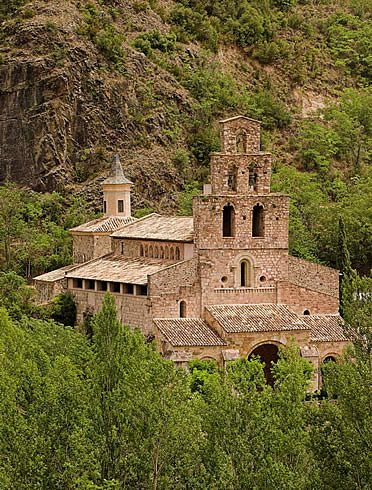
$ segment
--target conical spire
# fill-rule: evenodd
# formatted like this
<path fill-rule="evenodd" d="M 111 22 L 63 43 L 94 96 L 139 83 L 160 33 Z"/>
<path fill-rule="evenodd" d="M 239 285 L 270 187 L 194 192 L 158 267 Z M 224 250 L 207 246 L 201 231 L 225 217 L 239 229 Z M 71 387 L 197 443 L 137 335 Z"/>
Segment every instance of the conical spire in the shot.
<path fill-rule="evenodd" d="M 112 165 L 109 176 L 104 180 L 103 184 L 134 184 L 124 176 L 123 170 L 120 161 L 119 155 L 116 153 L 114 157 Z"/>

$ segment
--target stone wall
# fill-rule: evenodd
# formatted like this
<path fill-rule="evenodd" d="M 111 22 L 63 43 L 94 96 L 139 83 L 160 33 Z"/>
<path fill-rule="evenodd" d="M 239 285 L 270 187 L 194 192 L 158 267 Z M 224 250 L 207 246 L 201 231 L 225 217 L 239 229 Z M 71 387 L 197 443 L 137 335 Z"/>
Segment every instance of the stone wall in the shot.
<path fill-rule="evenodd" d="M 185 300 L 186 306 L 186 316 L 192 318 L 200 317 L 200 289 L 198 281 L 198 272 L 197 257 L 178 264 L 173 265 L 163 270 L 149 276 L 149 294 L 151 301 L 153 318 L 176 318 L 180 317 L 180 302 Z"/>
<path fill-rule="evenodd" d="M 90 260 L 94 259 L 94 249 L 95 251 L 94 236 L 92 235 L 79 235 L 73 234 L 73 263 L 76 264 L 83 263 Z"/>
<path fill-rule="evenodd" d="M 315 314 L 338 313 L 339 302 L 338 298 L 331 294 L 321 293 L 309 288 L 298 286 L 295 284 L 287 282 L 278 284 L 277 302 L 280 304 L 287 304 L 296 313 L 302 315 L 306 309 L 311 314 Z"/>
<path fill-rule="evenodd" d="M 140 296 L 120 294 L 113 294 L 116 304 L 118 319 L 124 324 L 133 327 L 139 327 L 144 335 L 153 334 L 153 326 L 151 314 L 151 308 L 149 299 L 145 296 Z M 87 311 L 94 313 L 100 311 L 105 293 L 104 292 L 70 289 L 77 303 L 77 323 L 82 323 L 84 319 L 84 313 Z"/>
<path fill-rule="evenodd" d="M 308 289 L 333 296 L 337 298 L 339 297 L 339 270 L 334 269 L 300 259 L 295 257 L 289 256 L 289 281 L 298 286 L 304 287 Z"/>
<path fill-rule="evenodd" d="M 94 236 L 94 258 L 100 257 L 107 254 L 111 252 L 111 239 L 109 235 L 98 235 Z"/>
<path fill-rule="evenodd" d="M 66 292 L 65 285 L 66 283 L 64 278 L 58 281 L 35 281 L 34 286 L 37 292 L 37 301 L 42 304 L 50 302 L 54 298 L 61 293 Z"/>
<path fill-rule="evenodd" d="M 224 195 L 253 193 L 258 194 L 266 194 L 270 193 L 271 170 L 271 155 L 267 153 L 249 154 L 231 154 L 211 153 L 211 183 L 212 187 L 211 192 L 214 195 Z"/>
<path fill-rule="evenodd" d="M 208 196 L 196 196 L 193 201 L 194 213 L 195 244 L 198 249 L 224 249 L 228 248 L 243 249 L 262 249 L 277 248 L 288 249 L 288 241 L 289 200 L 287 196 L 271 194 L 267 196 L 230 196 L 226 197 Z M 253 208 L 257 204 L 263 205 L 264 237 L 252 237 Z M 229 203 L 235 210 L 233 237 L 223 237 L 223 209 Z"/>

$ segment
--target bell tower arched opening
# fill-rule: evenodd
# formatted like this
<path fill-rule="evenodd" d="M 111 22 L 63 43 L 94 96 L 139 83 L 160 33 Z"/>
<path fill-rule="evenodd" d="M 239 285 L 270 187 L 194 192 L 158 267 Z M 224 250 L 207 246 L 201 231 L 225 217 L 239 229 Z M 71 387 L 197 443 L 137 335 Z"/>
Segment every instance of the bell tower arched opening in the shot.
<path fill-rule="evenodd" d="M 264 364 L 264 372 L 267 383 L 271 386 L 275 385 L 274 384 L 274 377 L 272 371 L 272 363 L 276 363 L 279 358 L 279 350 L 277 346 L 273 344 L 262 344 L 253 350 L 250 354 L 248 360 L 255 356 L 259 357 Z"/>
<path fill-rule="evenodd" d="M 235 234 L 235 211 L 233 206 L 232 206 L 228 203 L 223 209 L 223 237 L 233 237 Z"/>
<path fill-rule="evenodd" d="M 253 207 L 252 218 L 252 237 L 264 237 L 264 209 L 262 205 L 258 204 L 257 204 Z"/>
<path fill-rule="evenodd" d="M 251 263 L 246 259 L 245 259 L 240 262 L 240 286 L 243 287 L 252 287 L 252 275 L 253 277 L 252 267 Z"/>

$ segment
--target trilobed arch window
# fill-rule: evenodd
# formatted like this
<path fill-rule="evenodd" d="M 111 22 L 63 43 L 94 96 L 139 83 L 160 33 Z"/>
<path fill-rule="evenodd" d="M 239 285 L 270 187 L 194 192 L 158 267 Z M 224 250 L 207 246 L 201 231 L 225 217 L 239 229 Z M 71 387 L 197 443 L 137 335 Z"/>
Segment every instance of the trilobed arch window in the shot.
<path fill-rule="evenodd" d="M 235 234 L 235 211 L 233 206 L 228 203 L 223 209 L 223 224 L 222 229 L 223 237 L 233 237 Z"/>
<path fill-rule="evenodd" d="M 241 129 L 236 136 L 236 153 L 247 153 L 247 133 Z"/>
<path fill-rule="evenodd" d="M 252 218 L 252 237 L 264 237 L 264 209 L 262 205 L 258 204 L 257 204 L 253 207 Z"/>

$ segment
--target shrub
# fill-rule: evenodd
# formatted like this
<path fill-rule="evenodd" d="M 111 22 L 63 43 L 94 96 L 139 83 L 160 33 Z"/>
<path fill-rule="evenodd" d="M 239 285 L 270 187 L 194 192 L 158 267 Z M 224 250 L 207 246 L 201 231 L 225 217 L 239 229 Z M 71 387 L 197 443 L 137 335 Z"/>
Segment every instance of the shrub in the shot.
<path fill-rule="evenodd" d="M 158 29 L 144 33 L 137 37 L 134 43 L 134 46 L 145 54 L 150 55 L 152 49 L 158 49 L 163 52 L 168 53 L 174 51 L 175 47 L 175 43 L 176 39 L 174 34 L 164 34 L 160 33 Z"/>
<path fill-rule="evenodd" d="M 63 294 L 61 293 L 53 300 L 52 305 L 51 318 L 57 322 L 61 323 L 66 326 L 74 326 L 76 321 L 76 305 L 74 300 L 71 294 Z"/>

